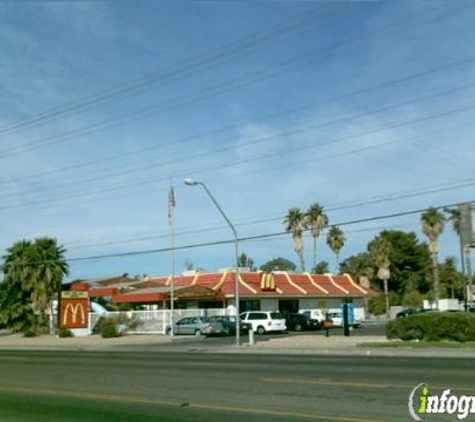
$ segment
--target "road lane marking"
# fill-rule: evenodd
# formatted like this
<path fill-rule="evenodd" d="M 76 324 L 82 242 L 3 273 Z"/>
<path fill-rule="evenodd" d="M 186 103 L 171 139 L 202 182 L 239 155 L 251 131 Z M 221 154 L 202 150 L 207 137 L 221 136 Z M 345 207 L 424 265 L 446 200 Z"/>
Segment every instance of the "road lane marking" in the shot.
<path fill-rule="evenodd" d="M 126 396 L 120 395 L 59 390 L 30 388 L 22 387 L 6 386 L 0 386 L 0 392 L 24 394 L 43 396 L 52 396 L 79 399 L 101 400 L 106 401 L 113 401 L 131 404 L 137 404 L 158 405 L 176 407 L 182 407 L 184 402 L 134 396 Z M 264 409 L 233 407 L 231 406 L 186 402 L 186 408 L 194 408 L 200 410 L 206 410 L 221 411 L 235 413 L 246 413 L 248 414 L 298 418 L 310 420 L 318 420 L 340 422 L 385 422 L 380 420 L 364 418 L 364 419 L 347 416 L 329 415 L 310 413 L 290 412 Z"/>
<path fill-rule="evenodd" d="M 393 384 L 385 383 L 354 382 L 338 381 L 327 379 L 321 379 L 323 378 L 312 380 L 286 378 L 261 378 L 260 381 L 268 383 L 281 384 L 310 385 L 332 387 L 364 388 L 371 389 L 379 389 L 383 388 L 388 389 L 392 388 L 399 389 L 413 389 L 414 385 Z M 433 388 L 442 390 L 449 387 L 453 390 L 456 390 L 460 392 L 473 392 L 473 388 L 467 387 L 458 387 L 453 385 L 445 386 L 432 386 Z"/>
<path fill-rule="evenodd" d="M 311 385 L 330 386 L 339 387 L 362 388 L 373 388 L 377 389 L 384 388 L 400 388 L 409 389 L 413 388 L 413 386 L 397 384 L 372 383 L 362 382 L 356 382 L 336 381 L 328 379 L 318 379 L 312 380 L 298 379 L 276 378 L 261 378 L 261 381 L 266 382 L 280 384 L 292 384 Z"/>

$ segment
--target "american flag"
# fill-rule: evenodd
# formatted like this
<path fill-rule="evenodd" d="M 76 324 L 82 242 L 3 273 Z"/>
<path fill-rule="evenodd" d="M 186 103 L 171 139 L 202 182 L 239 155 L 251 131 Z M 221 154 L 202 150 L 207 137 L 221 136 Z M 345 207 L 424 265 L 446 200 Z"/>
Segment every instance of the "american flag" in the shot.
<path fill-rule="evenodd" d="M 173 222 L 173 208 L 175 207 L 176 203 L 174 191 L 173 187 L 171 184 L 168 196 L 168 221 L 171 226 Z"/>

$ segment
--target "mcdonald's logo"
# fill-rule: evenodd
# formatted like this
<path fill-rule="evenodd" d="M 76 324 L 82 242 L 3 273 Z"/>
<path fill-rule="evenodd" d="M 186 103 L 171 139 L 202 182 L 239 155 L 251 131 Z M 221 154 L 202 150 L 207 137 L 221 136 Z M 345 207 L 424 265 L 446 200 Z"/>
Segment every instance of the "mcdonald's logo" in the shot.
<path fill-rule="evenodd" d="M 64 328 L 87 328 L 88 324 L 87 315 L 88 304 L 88 300 L 62 300 L 62 309 L 61 326 Z"/>
<path fill-rule="evenodd" d="M 268 273 L 264 272 L 261 276 L 261 290 L 266 291 L 274 291 L 276 290 L 275 283 L 274 275 L 272 273 Z"/>

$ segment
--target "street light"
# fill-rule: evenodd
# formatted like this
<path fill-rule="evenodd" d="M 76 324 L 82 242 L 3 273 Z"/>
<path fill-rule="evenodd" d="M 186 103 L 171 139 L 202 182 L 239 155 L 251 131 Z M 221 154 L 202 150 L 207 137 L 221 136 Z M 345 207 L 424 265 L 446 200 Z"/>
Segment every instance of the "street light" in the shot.
<path fill-rule="evenodd" d="M 214 204 L 233 232 L 234 236 L 235 252 L 236 265 L 235 272 L 235 286 L 234 290 L 236 314 L 236 345 L 240 347 L 240 337 L 239 306 L 239 264 L 238 243 L 238 239 L 237 232 L 234 226 L 224 212 L 216 200 L 207 187 L 204 183 L 187 177 L 184 181 L 185 185 L 192 186 L 201 185 Z"/>

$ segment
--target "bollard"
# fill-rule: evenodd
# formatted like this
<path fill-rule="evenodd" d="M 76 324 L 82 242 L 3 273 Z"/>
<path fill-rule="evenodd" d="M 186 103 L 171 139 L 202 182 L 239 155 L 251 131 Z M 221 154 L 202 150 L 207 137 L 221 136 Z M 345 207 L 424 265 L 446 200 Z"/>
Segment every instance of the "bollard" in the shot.
<path fill-rule="evenodd" d="M 333 326 L 333 320 L 327 317 L 326 318 L 323 322 L 323 328 L 325 329 L 326 333 L 325 337 L 329 337 L 329 331 Z"/>
<path fill-rule="evenodd" d="M 254 344 L 255 346 L 255 340 L 254 333 L 253 329 L 250 329 L 248 333 L 249 335 L 249 345 L 253 346 Z"/>

